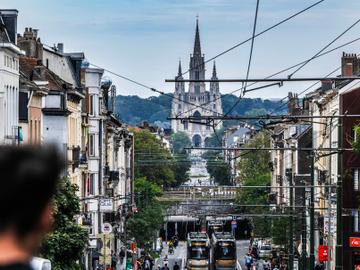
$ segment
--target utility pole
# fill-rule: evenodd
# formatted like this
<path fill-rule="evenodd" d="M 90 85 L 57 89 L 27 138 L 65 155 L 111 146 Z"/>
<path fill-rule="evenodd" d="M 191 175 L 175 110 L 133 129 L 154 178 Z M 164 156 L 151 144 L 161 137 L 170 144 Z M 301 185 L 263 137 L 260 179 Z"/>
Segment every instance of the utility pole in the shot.
<path fill-rule="evenodd" d="M 307 263 L 307 230 L 306 211 L 306 189 L 304 186 L 302 189 L 303 206 L 302 213 L 302 254 L 302 270 L 308 270 L 306 269 Z M 305 185 L 305 180 L 303 180 L 304 182 L 303 184 Z"/>
<path fill-rule="evenodd" d="M 289 270 L 293 270 L 294 262 L 294 252 L 293 233 L 293 170 L 294 169 L 291 168 L 287 169 L 287 175 L 289 183 L 289 197 L 290 203 L 289 201 L 290 206 L 289 221 Z M 291 158 L 292 162 L 292 167 L 293 165 L 293 150 Z"/>
<path fill-rule="evenodd" d="M 338 175 L 337 184 L 337 216 L 336 220 L 337 224 L 336 239 L 336 265 L 335 269 L 338 270 L 342 270 L 343 261 L 342 254 L 343 243 L 342 230 L 342 201 L 343 197 L 342 190 L 342 153 L 340 150 L 338 153 L 338 161 L 337 177 Z M 342 147 L 343 123 L 341 118 L 339 118 L 338 121 L 338 147 Z"/>
<path fill-rule="evenodd" d="M 331 247 L 331 233 L 332 235 L 331 228 L 331 223 L 332 215 L 331 217 L 332 212 L 331 205 L 331 194 L 332 188 L 331 190 L 332 178 L 332 155 L 329 155 L 329 170 L 328 177 L 329 175 L 328 200 L 328 239 L 327 237 L 328 252 L 327 269 L 331 269 L 332 252 Z M 329 147 L 332 147 L 332 124 L 333 118 L 330 119 L 329 132 Z"/>
<path fill-rule="evenodd" d="M 315 234 L 315 223 L 314 198 L 314 187 L 315 183 L 314 174 L 314 153 L 312 152 L 310 156 L 311 160 L 311 186 L 310 191 L 311 189 L 310 196 L 310 269 L 313 269 L 315 265 L 315 238 L 314 240 Z"/>

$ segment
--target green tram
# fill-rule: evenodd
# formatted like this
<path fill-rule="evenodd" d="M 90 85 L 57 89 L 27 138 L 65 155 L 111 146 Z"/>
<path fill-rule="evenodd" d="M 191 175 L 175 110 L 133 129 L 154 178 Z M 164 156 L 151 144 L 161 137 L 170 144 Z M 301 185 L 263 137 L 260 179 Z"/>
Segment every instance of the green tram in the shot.
<path fill-rule="evenodd" d="M 196 232 L 189 232 L 187 239 L 187 249 L 186 266 L 187 270 L 201 270 L 210 269 L 210 241 L 206 233 Z"/>
<path fill-rule="evenodd" d="M 236 244 L 236 240 L 230 232 L 214 232 L 212 236 L 211 245 L 211 265 L 213 270 L 233 270 L 237 269 L 237 259 Z"/>

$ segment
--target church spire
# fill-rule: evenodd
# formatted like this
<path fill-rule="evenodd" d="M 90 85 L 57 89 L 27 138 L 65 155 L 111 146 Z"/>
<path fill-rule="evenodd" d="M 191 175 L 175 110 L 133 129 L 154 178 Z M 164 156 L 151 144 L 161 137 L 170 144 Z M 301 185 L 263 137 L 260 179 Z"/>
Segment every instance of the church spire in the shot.
<path fill-rule="evenodd" d="M 179 60 L 178 73 L 178 77 L 182 76 L 182 71 L 181 60 Z"/>
<path fill-rule="evenodd" d="M 198 17 L 197 15 L 196 24 L 196 30 L 195 37 L 194 50 L 193 55 L 200 55 L 201 57 L 201 50 L 200 39 L 199 28 L 198 21 Z"/>
<path fill-rule="evenodd" d="M 217 77 L 216 64 L 214 60 L 213 67 L 212 78 L 215 79 L 217 79 Z"/>

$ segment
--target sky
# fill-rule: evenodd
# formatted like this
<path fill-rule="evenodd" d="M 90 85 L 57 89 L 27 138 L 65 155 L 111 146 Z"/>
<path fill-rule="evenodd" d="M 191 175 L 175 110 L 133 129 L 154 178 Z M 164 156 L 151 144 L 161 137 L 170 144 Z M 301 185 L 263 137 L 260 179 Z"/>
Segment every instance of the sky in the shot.
<path fill-rule="evenodd" d="M 83 51 L 89 62 L 130 78 L 149 86 L 169 93 L 174 91 L 174 83 L 165 83 L 165 79 L 174 78 L 177 73 L 178 62 L 181 59 L 184 72 L 189 66 L 189 56 L 193 49 L 196 16 L 199 16 L 201 45 L 206 60 L 252 36 L 256 0 L 61 0 L 2 0 L 0 8 L 14 8 L 19 11 L 18 24 L 18 32 L 23 33 L 25 27 L 39 28 L 39 36 L 44 44 L 52 45 L 60 42 L 64 43 L 65 52 Z M 360 18 L 360 0 L 326 0 L 319 5 L 278 27 L 255 39 L 249 78 L 262 78 L 289 66 L 308 59 Z M 318 0 L 260 0 L 257 25 L 258 32 L 316 2 Z M 216 59 L 216 63 L 219 79 L 245 78 L 249 58 L 250 42 Z M 342 51 L 353 53 L 360 53 L 360 41 L 310 62 L 293 77 L 321 77 L 340 66 Z M 313 82 L 305 83 L 287 83 L 282 87 L 273 87 L 247 93 L 245 97 L 280 98 L 286 96 L 289 91 L 300 92 Z M 117 86 L 117 93 L 123 95 L 138 95 L 142 97 L 158 95 L 148 89 L 138 86 L 112 75 L 107 74 Z M 330 47 L 331 48 L 360 37 L 360 23 Z M 223 94 L 232 92 L 242 86 L 238 83 L 220 84 L 220 90 Z M 211 77 L 212 62 L 207 65 L 207 78 Z M 278 75 L 285 78 L 290 72 Z"/>

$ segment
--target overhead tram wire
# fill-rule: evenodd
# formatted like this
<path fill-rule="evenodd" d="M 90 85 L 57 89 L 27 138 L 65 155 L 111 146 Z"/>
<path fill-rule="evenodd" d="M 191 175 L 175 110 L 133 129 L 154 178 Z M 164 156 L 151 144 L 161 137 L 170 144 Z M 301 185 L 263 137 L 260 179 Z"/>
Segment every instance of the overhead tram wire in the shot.
<path fill-rule="evenodd" d="M 95 67 L 100 68 L 109 73 L 122 79 L 130 82 L 137 85 L 150 90 L 159 94 L 163 95 L 168 96 L 175 99 L 190 105 L 195 106 L 196 106 L 196 104 L 182 99 L 178 98 L 173 95 L 165 93 L 166 92 L 161 91 L 149 86 L 142 83 L 134 80 L 128 77 L 117 73 L 110 70 L 97 65 L 92 63 L 88 63 L 91 65 Z M 216 113 L 216 112 L 208 108 L 204 107 L 201 106 L 201 108 L 207 111 L 211 112 Z"/>
<path fill-rule="evenodd" d="M 301 95 L 303 94 L 312 88 L 319 83 L 319 81 L 312 84 L 299 93 L 296 94 Z M 328 77 L 344 67 L 344 65 L 340 65 L 340 66 L 332 71 L 326 75 L 325 74 L 325 78 Z M 272 114 L 285 106 L 290 102 L 288 101 L 287 101 L 276 108 L 269 113 Z M 283 98 L 278 102 L 280 102 L 284 101 L 287 97 L 287 96 Z M 360 54 L 357 54 L 358 57 Z M 317 57 L 319 57 L 318 55 Z M 356 83 L 359 83 L 360 81 L 359 82 Z"/>
<path fill-rule="evenodd" d="M 259 0 L 257 0 L 255 13 L 253 26 L 251 42 L 249 57 L 246 75 L 246 79 L 250 78 L 249 77 L 252 59 L 254 43 L 256 30 L 258 13 L 259 5 Z M 238 104 L 244 95 L 245 95 L 246 91 L 247 83 L 248 83 L 246 80 L 245 85 L 239 96 L 237 100 L 233 105 L 225 114 L 225 116 L 226 116 L 232 112 L 232 111 Z M 220 120 L 217 124 L 217 125 L 222 122 Z"/>
<path fill-rule="evenodd" d="M 326 45 L 320 50 L 312 57 L 299 67 L 289 75 L 287 76 L 290 78 L 296 73 L 300 70 L 311 61 L 316 58 L 316 56 L 323 52 L 325 50 L 339 39 L 349 31 L 360 22 L 360 19 L 359 19 L 355 22 L 349 27 L 339 35 L 336 37 L 330 42 Z"/>
<path fill-rule="evenodd" d="M 271 26 L 256 34 L 254 38 L 258 37 L 259 36 L 273 29 L 286 22 L 303 13 L 307 11 L 325 1 L 326 0 L 320 0 L 298 12 L 297 12 L 286 18 Z M 204 65 L 229 52 L 240 46 L 245 44 L 250 41 L 254 37 L 251 37 L 239 43 L 220 53 L 209 59 L 204 62 Z M 191 69 L 189 69 L 183 73 L 181 74 L 183 75 L 187 74 Z M 193 68 L 197 68 L 201 66 L 202 65 L 197 66 Z"/>
<path fill-rule="evenodd" d="M 355 39 L 354 39 L 336 47 L 332 49 L 326 51 L 322 53 L 315 57 L 317 58 L 321 57 L 339 49 L 349 45 L 356 42 L 356 41 L 360 41 L 360 37 Z M 275 76 L 290 70 L 305 63 L 305 62 L 310 59 L 310 58 L 291 66 L 283 69 L 277 72 L 267 76 L 265 79 L 271 78 Z M 242 87 L 232 91 L 227 94 L 233 94 L 242 90 L 244 88 Z M 198 107 L 207 105 L 214 101 L 210 101 L 197 106 L 196 104 L 195 108 L 199 108 Z M 181 112 L 176 116 L 179 116 L 186 113 L 191 111 L 193 108 L 183 112 Z M 261 89 L 261 88 L 256 87 L 248 90 L 246 91 L 248 92 Z M 251 86 L 260 82 L 254 82 L 250 84 L 247 86 Z M 278 102 L 280 102 L 284 101 L 287 97 L 285 97 Z M 221 96 L 213 100 L 215 101 L 222 98 L 221 97 Z M 273 86 L 271 85 L 266 85 L 261 87 L 263 88 L 264 87 Z"/>

